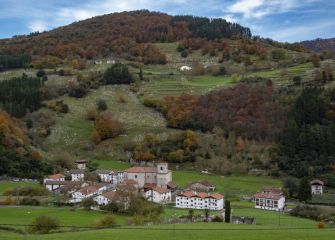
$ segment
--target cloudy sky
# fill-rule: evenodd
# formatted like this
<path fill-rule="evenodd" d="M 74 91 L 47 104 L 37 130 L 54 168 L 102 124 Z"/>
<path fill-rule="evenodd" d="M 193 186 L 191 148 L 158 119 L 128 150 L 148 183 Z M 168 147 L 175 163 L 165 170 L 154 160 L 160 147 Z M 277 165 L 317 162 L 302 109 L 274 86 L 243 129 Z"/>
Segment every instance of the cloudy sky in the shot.
<path fill-rule="evenodd" d="M 20 34 L 26 34 L 35 31 L 42 31 L 52 29 L 76 21 L 107 13 L 142 9 L 146 9 L 168 13 L 174 15 L 183 14 L 212 17 L 221 17 L 233 22 L 237 22 L 250 28 L 253 34 L 272 38 L 279 41 L 284 41 L 293 42 L 302 40 L 313 39 L 319 37 L 324 38 L 335 37 L 335 0 L 192 0 L 194 1 L 186 0 L 0 0 L 0 38 L 5 38 Z"/>

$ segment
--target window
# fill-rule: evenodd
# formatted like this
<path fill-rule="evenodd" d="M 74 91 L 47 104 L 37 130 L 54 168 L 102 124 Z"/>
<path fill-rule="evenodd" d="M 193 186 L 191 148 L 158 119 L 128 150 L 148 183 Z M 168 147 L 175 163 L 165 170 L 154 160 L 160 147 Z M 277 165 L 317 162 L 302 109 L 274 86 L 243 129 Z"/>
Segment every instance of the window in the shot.
<path fill-rule="evenodd" d="M 163 171 L 163 167 L 161 165 L 160 170 Z"/>
<path fill-rule="evenodd" d="M 137 175 L 135 175 L 135 178 L 137 178 Z"/>

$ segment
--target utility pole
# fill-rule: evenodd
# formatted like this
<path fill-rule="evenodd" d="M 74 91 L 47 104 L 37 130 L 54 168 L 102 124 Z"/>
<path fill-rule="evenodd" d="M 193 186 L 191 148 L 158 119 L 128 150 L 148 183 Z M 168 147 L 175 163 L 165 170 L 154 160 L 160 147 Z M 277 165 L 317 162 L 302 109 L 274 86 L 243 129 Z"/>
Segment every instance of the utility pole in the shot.
<path fill-rule="evenodd" d="M 280 214 L 281 211 L 279 209 L 278 214 L 278 224 L 280 227 L 281 223 Z"/>

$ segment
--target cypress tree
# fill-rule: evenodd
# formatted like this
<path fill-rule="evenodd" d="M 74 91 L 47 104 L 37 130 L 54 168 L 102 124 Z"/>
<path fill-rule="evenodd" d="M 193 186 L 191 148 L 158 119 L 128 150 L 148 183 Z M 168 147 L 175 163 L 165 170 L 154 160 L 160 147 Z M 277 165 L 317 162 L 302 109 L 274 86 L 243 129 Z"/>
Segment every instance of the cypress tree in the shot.
<path fill-rule="evenodd" d="M 303 178 L 303 180 L 302 178 L 299 185 L 298 198 L 301 201 L 306 201 L 311 199 L 311 193 L 310 186 L 309 182 L 307 178 Z"/>
<path fill-rule="evenodd" d="M 229 200 L 225 200 L 225 221 L 226 223 L 230 223 L 231 211 L 230 201 Z"/>

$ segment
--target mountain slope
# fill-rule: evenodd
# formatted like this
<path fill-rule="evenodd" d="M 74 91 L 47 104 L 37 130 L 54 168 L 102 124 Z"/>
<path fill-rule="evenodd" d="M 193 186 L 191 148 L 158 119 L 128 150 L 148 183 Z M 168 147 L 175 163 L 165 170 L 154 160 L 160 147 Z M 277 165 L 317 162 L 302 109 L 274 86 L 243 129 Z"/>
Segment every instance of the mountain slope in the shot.
<path fill-rule="evenodd" d="M 306 48 L 314 51 L 319 52 L 326 50 L 331 50 L 335 51 L 335 38 L 323 39 L 318 38 L 314 40 L 304 41 L 302 41 L 301 44 Z"/>
<path fill-rule="evenodd" d="M 117 13 L 100 16 L 78 22 L 43 33 L 35 33 L 28 36 L 19 36 L 15 38 L 0 41 L 0 53 L 15 54 L 27 54 L 33 56 L 55 56 L 61 58 L 76 56 L 77 57 L 89 59 L 103 56 L 107 56 L 113 53 L 119 54 L 124 53 L 135 55 L 140 51 L 139 43 L 166 42 L 170 42 L 177 41 L 186 37 L 199 37 L 208 36 L 212 39 L 226 37 L 231 37 L 235 35 L 246 36 L 251 36 L 250 30 L 237 24 L 228 22 L 222 19 L 212 19 L 188 16 L 170 16 L 166 14 L 142 10 L 137 11 Z"/>

